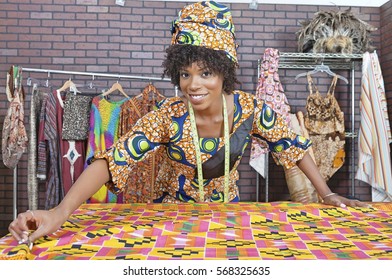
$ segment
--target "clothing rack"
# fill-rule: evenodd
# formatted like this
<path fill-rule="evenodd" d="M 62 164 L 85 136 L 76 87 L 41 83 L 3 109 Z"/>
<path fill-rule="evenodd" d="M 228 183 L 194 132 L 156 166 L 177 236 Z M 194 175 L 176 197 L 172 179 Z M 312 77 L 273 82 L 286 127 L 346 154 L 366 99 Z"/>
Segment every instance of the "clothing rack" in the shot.
<path fill-rule="evenodd" d="M 36 72 L 47 73 L 49 77 L 51 73 L 59 74 L 76 75 L 80 75 L 96 77 L 108 77 L 122 79 L 133 79 L 146 80 L 150 81 L 152 80 L 165 81 L 169 81 L 171 80 L 167 78 L 163 78 L 148 76 L 137 76 L 133 75 L 111 74 L 107 73 L 91 72 L 69 71 L 61 70 L 41 69 L 33 68 L 23 68 L 21 69 L 25 72 Z"/>
<path fill-rule="evenodd" d="M 134 79 L 150 81 L 171 81 L 171 79 L 167 78 L 162 78 L 150 76 L 125 75 L 119 74 L 115 74 L 96 72 L 85 72 L 77 71 L 55 70 L 51 69 L 29 68 L 23 68 L 21 69 L 25 72 L 30 72 L 47 73 L 48 77 L 49 77 L 51 73 L 57 74 L 76 75 L 89 76 L 93 77 L 93 79 L 96 77 L 107 77 L 121 79 Z M 175 96 L 178 96 L 178 88 L 174 87 L 175 92 Z"/>
<path fill-rule="evenodd" d="M 350 84 L 351 88 L 351 130 L 345 133 L 346 138 L 352 138 L 351 145 L 351 172 L 353 173 L 351 177 L 351 196 L 355 197 L 355 177 L 354 173 L 355 169 L 355 157 L 354 153 L 355 149 L 355 143 L 354 138 L 358 137 L 355 131 L 355 107 L 354 103 L 355 99 L 355 73 L 357 65 L 361 64 L 363 56 L 362 54 L 343 54 L 321 53 L 288 53 L 280 52 L 279 69 L 314 69 L 314 67 L 321 64 L 329 65 L 330 69 L 335 69 L 350 70 L 351 72 L 350 78 L 351 78 Z"/>
<path fill-rule="evenodd" d="M 28 72 L 47 73 L 49 79 L 51 73 L 52 74 L 78 75 L 85 76 L 90 76 L 94 78 L 97 77 L 102 77 L 122 79 L 133 79 L 151 81 L 172 81 L 167 78 L 162 78 L 150 76 L 125 75 L 121 74 L 115 74 L 95 72 L 68 71 L 64 70 L 45 69 L 35 68 L 26 68 L 22 67 L 22 72 Z M 13 174 L 13 218 L 16 219 L 17 215 L 17 183 L 18 185 L 17 178 L 17 166 L 15 166 Z M 175 92 L 175 96 L 178 96 L 178 88 L 174 86 Z"/>

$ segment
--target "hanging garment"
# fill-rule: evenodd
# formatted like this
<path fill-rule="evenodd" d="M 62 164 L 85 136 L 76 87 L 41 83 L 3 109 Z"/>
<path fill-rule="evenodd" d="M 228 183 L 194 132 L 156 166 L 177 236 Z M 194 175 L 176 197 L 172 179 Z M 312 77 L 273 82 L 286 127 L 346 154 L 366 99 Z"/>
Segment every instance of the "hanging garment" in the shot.
<path fill-rule="evenodd" d="M 38 144 L 37 151 L 37 178 L 42 181 L 46 181 L 48 170 L 49 154 L 48 142 L 45 140 L 46 108 L 47 101 L 50 94 L 49 92 L 48 94 L 44 95 L 39 113 L 39 120 L 37 140 Z"/>
<path fill-rule="evenodd" d="M 136 163 L 136 165 L 133 172 L 129 175 L 126 187 L 123 192 L 125 203 L 145 203 L 152 202 L 157 196 L 154 191 L 154 185 L 158 172 L 160 163 L 162 163 L 164 155 L 163 145 L 158 150 L 143 161 Z M 155 108 L 156 104 L 165 98 L 161 95 L 156 87 L 151 84 L 148 84 L 139 96 L 131 98 L 121 106 L 119 133 L 120 137 L 130 130 L 140 118 Z"/>
<path fill-rule="evenodd" d="M 344 118 L 344 114 L 341 110 L 337 101 L 334 95 L 337 80 L 337 76 L 334 76 L 327 94 L 326 96 L 322 96 L 313 81 L 312 77 L 308 74 L 307 76 L 310 94 L 307 99 L 305 121 L 305 126 L 308 131 L 313 144 L 313 151 L 315 155 L 316 165 L 317 165 L 324 180 L 328 181 L 336 171 L 340 169 L 344 163 L 345 153 L 344 149 L 345 141 Z"/>
<path fill-rule="evenodd" d="M 312 184 L 305 174 L 304 174 L 297 165 L 289 169 L 285 168 L 284 169 L 285 176 L 291 200 L 297 202 L 306 203 L 319 202 L 317 192 Z M 305 138 L 309 138 L 309 136 L 306 128 L 304 125 L 303 115 L 301 111 L 296 114 L 290 114 L 290 127 L 296 134 L 304 136 Z M 308 150 L 311 157 L 315 163 L 315 158 L 313 152 L 312 146 L 310 146 Z"/>
<path fill-rule="evenodd" d="M 360 106 L 360 111 L 361 119 L 359 133 L 359 154 L 358 169 L 356 175 L 356 179 L 366 182 L 372 186 L 372 201 L 392 201 L 392 177 L 391 173 L 390 144 L 392 140 L 391 132 L 389 122 L 383 77 L 377 54 L 367 52 L 363 54 L 362 75 L 362 80 Z"/>
<path fill-rule="evenodd" d="M 5 116 L 2 133 L 2 156 L 4 165 L 12 169 L 16 167 L 23 154 L 27 151 L 28 139 L 24 123 L 24 105 L 23 105 L 25 96 L 22 84 L 22 67 L 12 66 L 7 74 L 7 80 L 6 91 L 8 99 L 10 103 L 6 116 Z"/>
<path fill-rule="evenodd" d="M 39 176 L 46 179 L 45 209 L 50 209 L 58 205 L 65 195 L 62 188 L 61 176 L 60 151 L 58 139 L 57 121 L 58 117 L 57 110 L 56 93 L 49 93 L 45 103 L 45 107 L 42 120 L 40 117 L 40 129 L 43 129 L 39 133 L 40 138 L 38 139 L 39 143 L 40 155 L 42 156 L 41 160 L 49 160 L 45 165 L 45 169 L 41 170 L 44 174 Z"/>
<path fill-rule="evenodd" d="M 37 139 L 39 120 L 40 112 L 43 100 L 47 95 L 47 93 L 40 91 L 35 84 L 32 90 L 30 108 L 30 127 L 29 138 L 28 161 L 28 168 L 27 166 L 28 174 L 27 181 L 28 203 L 30 210 L 34 210 L 38 209 L 38 205 L 39 193 L 38 188 L 37 165 L 38 164 L 37 157 L 37 151 L 38 143 Z"/>
<path fill-rule="evenodd" d="M 289 117 L 290 107 L 278 75 L 279 53 L 278 49 L 267 48 L 264 53 L 262 62 L 260 66 L 260 75 L 256 92 L 256 96 L 262 100 L 276 112 L 280 114 L 284 117 L 288 124 L 290 124 L 290 115 Z M 268 149 L 264 141 L 252 138 L 252 141 L 250 159 L 250 165 L 263 177 L 265 177 L 265 157 L 268 156 Z"/>
<path fill-rule="evenodd" d="M 92 101 L 90 113 L 90 119 L 88 143 L 86 155 L 85 168 L 87 167 L 89 159 L 93 157 L 96 152 L 104 151 L 112 146 L 114 142 L 116 142 L 118 138 L 118 130 L 121 108 L 122 104 L 128 100 L 128 98 L 124 98 L 119 101 L 109 101 L 101 93 L 101 95 L 94 97 Z M 87 201 L 91 203 L 123 203 L 123 194 L 119 194 L 117 195 L 109 191 L 105 185 L 104 185 Z"/>
<path fill-rule="evenodd" d="M 71 92 L 67 92 L 66 97 L 64 101 L 64 113 L 63 118 L 62 139 L 65 140 L 88 140 L 89 123 L 91 104 L 93 96 L 89 96 L 77 94 Z"/>
<path fill-rule="evenodd" d="M 76 180 L 84 170 L 84 163 L 86 151 L 85 148 L 85 141 L 76 141 L 62 140 L 63 110 L 63 102 L 66 95 L 57 90 L 49 94 L 45 104 L 44 118 L 40 119 L 40 129 L 44 130 L 39 132 L 39 155 L 43 160 L 48 159 L 50 163 L 46 163 L 47 169 L 39 170 L 47 173 L 43 176 L 37 175 L 42 178 L 46 177 L 46 190 L 45 209 L 50 209 L 57 206 Z"/>

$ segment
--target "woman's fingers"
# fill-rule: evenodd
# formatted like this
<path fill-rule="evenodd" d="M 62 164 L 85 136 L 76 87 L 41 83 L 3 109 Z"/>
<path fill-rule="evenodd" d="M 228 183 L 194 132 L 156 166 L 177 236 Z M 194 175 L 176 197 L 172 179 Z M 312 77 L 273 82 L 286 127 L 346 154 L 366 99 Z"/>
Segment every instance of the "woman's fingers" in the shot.
<path fill-rule="evenodd" d="M 344 208 L 348 206 L 353 207 L 363 207 L 367 208 L 371 207 L 370 205 L 364 202 L 362 202 L 358 200 L 354 200 L 342 197 L 343 196 L 333 196 L 326 198 L 324 201 L 325 204 L 331 205 Z"/>
<path fill-rule="evenodd" d="M 9 226 L 9 230 L 15 239 L 22 242 L 27 240 L 28 234 L 31 227 L 34 227 L 35 223 L 35 219 L 33 215 L 29 212 L 23 212 L 25 213 L 20 213 L 17 217 Z"/>
<path fill-rule="evenodd" d="M 9 226 L 9 228 L 8 229 L 11 234 L 17 241 L 22 241 L 20 240 L 24 237 L 21 236 L 22 232 L 23 231 L 20 231 L 17 227 L 13 225 L 13 221 Z"/>
<path fill-rule="evenodd" d="M 353 207 L 362 207 L 369 208 L 372 207 L 368 204 L 364 202 L 362 202 L 358 200 L 350 200 L 350 204 L 349 205 Z"/>

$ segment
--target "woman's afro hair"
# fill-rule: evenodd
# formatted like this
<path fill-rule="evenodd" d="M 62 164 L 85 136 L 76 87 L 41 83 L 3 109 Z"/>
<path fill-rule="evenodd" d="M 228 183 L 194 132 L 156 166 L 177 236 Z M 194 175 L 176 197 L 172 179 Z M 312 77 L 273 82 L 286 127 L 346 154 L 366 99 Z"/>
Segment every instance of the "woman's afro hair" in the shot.
<path fill-rule="evenodd" d="M 196 62 L 201 66 L 206 68 L 213 73 L 220 74 L 223 76 L 223 89 L 227 94 L 231 94 L 235 88 L 235 84 L 240 84 L 236 76 L 237 64 L 229 59 L 225 52 L 204 47 L 185 44 L 181 45 L 177 44 L 167 48 L 166 53 L 166 57 L 162 64 L 164 69 L 163 76 L 168 76 L 173 84 L 179 88 L 180 76 L 180 71 L 191 65 L 192 63 Z"/>

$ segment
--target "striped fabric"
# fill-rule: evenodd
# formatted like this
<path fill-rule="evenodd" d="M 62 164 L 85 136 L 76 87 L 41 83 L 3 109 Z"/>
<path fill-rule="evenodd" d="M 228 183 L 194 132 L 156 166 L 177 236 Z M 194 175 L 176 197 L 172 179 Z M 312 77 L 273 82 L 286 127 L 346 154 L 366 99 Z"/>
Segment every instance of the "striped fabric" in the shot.
<path fill-rule="evenodd" d="M 391 132 L 388 118 L 387 105 L 382 74 L 377 54 L 366 52 L 363 57 L 362 74 L 362 81 L 360 105 L 361 122 L 359 132 L 359 156 L 358 169 L 356 175 L 356 179 L 364 181 L 372 186 L 372 201 L 392 201 L 392 182 L 390 152 L 389 144 L 392 142 Z"/>

